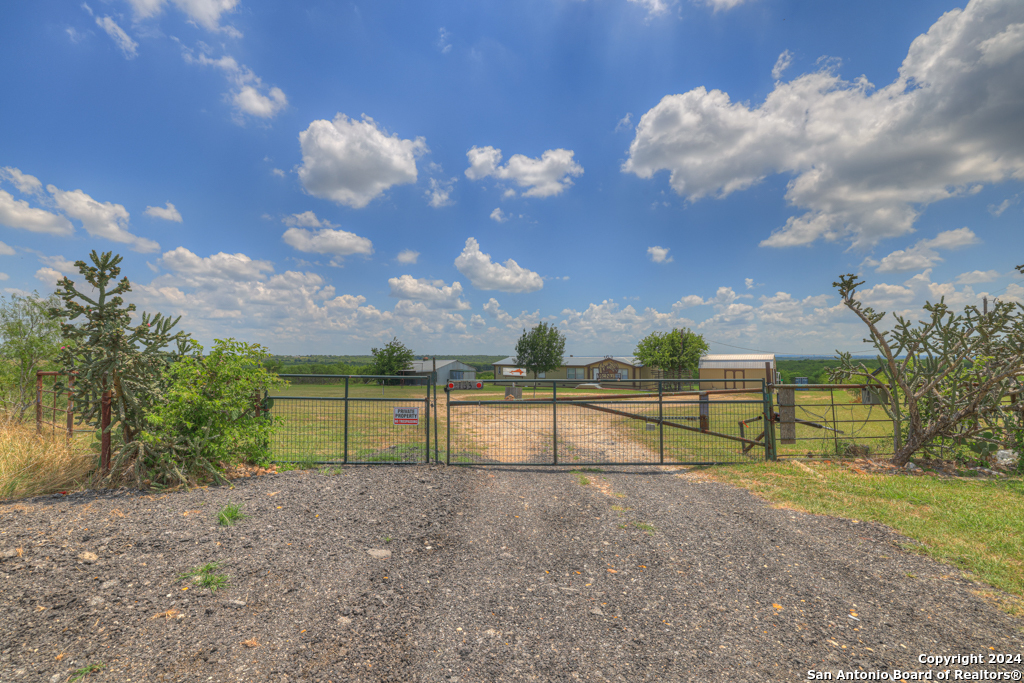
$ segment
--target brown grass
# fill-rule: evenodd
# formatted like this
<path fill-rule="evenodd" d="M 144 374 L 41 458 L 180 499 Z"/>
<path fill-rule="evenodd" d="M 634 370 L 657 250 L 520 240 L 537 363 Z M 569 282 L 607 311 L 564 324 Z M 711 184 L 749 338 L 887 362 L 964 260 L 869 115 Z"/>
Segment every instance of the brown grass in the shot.
<path fill-rule="evenodd" d="M 91 482 L 97 466 L 97 456 L 88 452 L 77 439 L 69 442 L 63 433 L 37 435 L 33 424 L 0 419 L 0 499 L 18 499 L 64 491 L 76 490 Z"/>

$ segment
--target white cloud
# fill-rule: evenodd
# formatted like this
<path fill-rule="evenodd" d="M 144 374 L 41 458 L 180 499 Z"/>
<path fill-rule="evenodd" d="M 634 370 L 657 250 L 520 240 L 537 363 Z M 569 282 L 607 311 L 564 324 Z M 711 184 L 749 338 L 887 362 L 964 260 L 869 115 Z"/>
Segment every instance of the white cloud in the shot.
<path fill-rule="evenodd" d="M 509 259 L 502 264 L 492 263 L 490 255 L 482 253 L 475 238 L 471 237 L 467 239 L 463 252 L 455 259 L 455 266 L 461 273 L 469 278 L 474 287 L 483 290 L 496 290 L 506 292 L 531 292 L 539 290 L 543 287 L 543 280 L 537 273 L 521 267 L 513 259 Z"/>
<path fill-rule="evenodd" d="M 138 43 L 131 39 L 123 29 L 109 16 L 95 18 L 96 24 L 106 32 L 122 52 L 126 59 L 131 60 L 137 56 Z"/>
<path fill-rule="evenodd" d="M 276 168 L 272 168 L 272 172 L 275 176 L 283 178 L 285 177 L 285 173 L 282 169 Z"/>
<path fill-rule="evenodd" d="M 744 281 L 746 289 L 753 289 L 755 285 L 754 284 L 754 279 L 750 278 L 745 278 Z"/>
<path fill-rule="evenodd" d="M 420 301 L 439 308 L 462 310 L 470 309 L 470 305 L 460 298 L 463 293 L 461 284 L 457 281 L 448 286 L 441 280 L 416 279 L 409 275 L 403 275 L 397 278 L 390 278 L 388 281 L 390 288 L 389 296 L 402 299 Z"/>
<path fill-rule="evenodd" d="M 0 242 L 0 254 L 5 256 L 10 255 L 15 255 L 16 251 L 11 247 L 5 243 Z"/>
<path fill-rule="evenodd" d="M 132 250 L 142 253 L 149 253 L 159 250 L 159 244 L 154 241 L 134 235 L 129 232 L 129 213 L 123 205 L 97 201 L 79 189 L 72 191 L 63 191 L 52 185 L 47 185 L 47 190 L 53 197 L 56 204 L 68 217 L 81 221 L 82 225 L 91 236 L 104 238 L 112 241 L 129 245 Z"/>
<path fill-rule="evenodd" d="M 646 9 L 651 16 L 665 14 L 668 10 L 668 2 L 665 0 L 628 0 L 629 2 L 640 5 Z"/>
<path fill-rule="evenodd" d="M 766 246 L 806 245 L 817 240 L 849 240 L 858 248 L 869 247 L 881 240 L 911 232 L 921 207 L 1011 178 L 1024 179 L 1024 137 L 1016 133 L 1024 116 L 1024 90 L 1006 84 L 1024 82 L 1024 35 L 1014 27 L 1024 20 L 1024 5 L 1016 0 L 972 0 L 964 10 L 952 9 L 913 42 L 894 82 L 878 90 L 863 77 L 850 82 L 840 79 L 831 66 L 776 85 L 763 104 L 753 107 L 731 100 L 726 93 L 700 87 L 683 94 L 669 95 L 642 117 L 622 170 L 648 179 L 661 170 L 669 170 L 672 189 L 693 201 L 709 195 L 723 197 L 748 187 L 772 173 L 794 173 L 785 196 L 790 203 L 805 210 L 761 243 Z"/>
<path fill-rule="evenodd" d="M 259 278 L 275 270 L 269 261 L 254 261 L 243 253 L 229 254 L 221 252 L 208 257 L 200 257 L 184 247 L 179 247 L 171 251 L 165 252 L 160 259 L 160 263 L 166 268 L 180 275 L 192 278 L 204 279 L 244 281 Z"/>
<path fill-rule="evenodd" d="M 65 273 L 72 272 L 77 270 L 73 262 L 60 255 L 54 255 L 50 256 L 42 255 L 38 257 L 41 264 Z"/>
<path fill-rule="evenodd" d="M 327 228 L 315 231 L 292 227 L 283 234 L 284 241 L 297 250 L 309 253 L 331 254 L 338 256 L 357 254 L 369 255 L 373 253 L 373 246 L 371 240 L 346 231 Z"/>
<path fill-rule="evenodd" d="M 65 30 L 69 37 L 70 41 L 74 44 L 81 42 L 85 35 L 76 30 L 74 27 L 67 27 Z"/>
<path fill-rule="evenodd" d="M 50 267 L 43 267 L 36 271 L 35 278 L 41 282 L 48 288 L 55 288 L 57 282 L 64 278 L 64 274 Z"/>
<path fill-rule="evenodd" d="M 282 219 L 283 223 L 291 227 L 337 228 L 339 226 L 325 219 L 319 219 L 313 211 L 307 211 L 290 215 Z"/>
<path fill-rule="evenodd" d="M 450 41 L 451 33 L 441 26 L 438 33 L 438 38 L 436 44 L 442 53 L 442 54 L 446 54 L 450 52 L 452 48 Z"/>
<path fill-rule="evenodd" d="M 863 265 L 875 268 L 876 272 L 904 272 L 929 268 L 943 260 L 936 250 L 941 249 L 953 250 L 978 243 L 978 239 L 972 230 L 965 227 L 959 229 L 941 232 L 933 239 L 920 240 L 908 249 L 895 251 L 878 261 L 871 259 L 865 259 Z"/>
<path fill-rule="evenodd" d="M 235 28 L 229 26 L 221 27 L 219 23 L 222 15 L 234 11 L 240 0 L 169 0 L 173 5 L 188 16 L 191 21 L 211 31 L 227 33 L 233 37 L 241 37 Z M 168 0 L 128 0 L 134 10 L 137 19 L 145 19 L 158 15 L 168 3 Z"/>
<path fill-rule="evenodd" d="M 716 11 L 732 9 L 732 8 L 740 5 L 748 0 L 704 0 L 705 4 L 711 7 Z"/>
<path fill-rule="evenodd" d="M 623 130 L 630 130 L 633 128 L 632 119 L 632 113 L 627 112 L 625 116 L 616 123 L 615 132 L 619 132 Z"/>
<path fill-rule="evenodd" d="M 499 223 L 505 223 L 510 217 L 502 211 L 500 207 L 493 210 L 489 216 L 491 220 L 493 220 Z"/>
<path fill-rule="evenodd" d="M 780 53 L 772 70 L 772 78 L 776 81 L 780 80 L 784 72 L 792 63 L 793 55 L 788 49 Z"/>
<path fill-rule="evenodd" d="M 657 263 L 668 263 L 673 261 L 673 257 L 668 255 L 669 249 L 658 246 L 652 246 L 647 249 L 647 252 L 652 262 Z"/>
<path fill-rule="evenodd" d="M 13 228 L 25 229 L 34 232 L 45 233 L 62 236 L 70 236 L 74 231 L 72 224 L 64 217 L 41 209 L 30 207 L 26 201 L 14 199 L 12 195 L 0 189 L 0 224 Z"/>
<path fill-rule="evenodd" d="M 974 271 L 962 273 L 956 278 L 955 282 L 959 284 L 977 284 L 991 282 L 998 278 L 1002 274 L 995 270 L 982 271 L 974 270 Z"/>
<path fill-rule="evenodd" d="M 631 304 L 623 308 L 613 300 L 604 300 L 599 304 L 591 303 L 585 310 L 566 309 L 561 312 L 558 327 L 575 349 L 587 345 L 608 350 L 618 347 L 623 354 L 630 355 L 636 343 L 646 332 L 657 329 L 664 330 L 679 327 L 694 327 L 694 321 L 673 314 L 663 313 L 649 307 L 639 313 Z"/>
<path fill-rule="evenodd" d="M 491 146 L 479 148 L 474 146 L 466 153 L 470 163 L 464 174 L 472 180 L 479 180 L 489 176 L 516 182 L 520 187 L 529 188 L 524 192 L 524 196 L 535 197 L 545 197 L 558 195 L 573 184 L 570 176 L 580 176 L 584 171 L 583 167 L 573 160 L 574 154 L 573 150 L 557 149 L 545 151 L 539 159 L 527 157 L 521 154 L 514 154 L 504 166 L 499 165 L 502 158 L 501 151 Z"/>
<path fill-rule="evenodd" d="M 42 190 L 42 185 L 38 178 L 22 172 L 18 169 L 13 167 L 4 167 L 0 169 L 0 177 L 10 181 L 22 194 L 40 194 Z"/>
<path fill-rule="evenodd" d="M 417 261 L 420 253 L 406 248 L 397 255 L 396 259 L 399 263 L 408 264 L 415 264 Z"/>
<path fill-rule="evenodd" d="M 355 208 L 362 208 L 392 186 L 417 182 L 416 157 L 428 151 L 424 138 L 404 140 L 393 134 L 388 136 L 373 119 L 364 114 L 361 121 L 349 119 L 346 115 L 338 113 L 333 121 L 315 120 L 299 136 L 304 161 L 297 171 L 306 190 L 312 195 Z"/>
<path fill-rule="evenodd" d="M 191 49 L 182 47 L 183 57 L 187 63 L 213 67 L 221 70 L 227 79 L 235 88 L 226 96 L 236 109 L 236 120 L 241 123 L 243 114 L 265 119 L 273 118 L 288 105 L 287 97 L 279 87 L 267 88 L 259 77 L 247 67 L 239 64 L 233 57 L 226 55 L 216 59 L 210 57 L 201 50 L 197 56 Z"/>
<path fill-rule="evenodd" d="M 697 295 L 688 295 L 683 297 L 672 305 L 672 310 L 681 310 L 687 308 L 708 304 L 703 298 Z"/>
<path fill-rule="evenodd" d="M 147 206 L 145 213 L 150 216 L 164 220 L 182 223 L 182 217 L 180 213 L 172 203 L 168 201 L 165 207 L 161 207 Z"/>
<path fill-rule="evenodd" d="M 455 203 L 449 198 L 457 178 L 451 178 L 447 180 L 431 178 L 429 180 L 430 189 L 425 193 L 429 200 L 428 203 L 431 207 L 438 208 L 452 205 Z"/>
<path fill-rule="evenodd" d="M 1015 197 L 1005 199 L 999 205 L 992 204 L 987 207 L 989 212 L 993 215 L 997 217 L 1001 215 L 1009 208 L 1019 202 L 1019 196 L 1013 196 Z"/>

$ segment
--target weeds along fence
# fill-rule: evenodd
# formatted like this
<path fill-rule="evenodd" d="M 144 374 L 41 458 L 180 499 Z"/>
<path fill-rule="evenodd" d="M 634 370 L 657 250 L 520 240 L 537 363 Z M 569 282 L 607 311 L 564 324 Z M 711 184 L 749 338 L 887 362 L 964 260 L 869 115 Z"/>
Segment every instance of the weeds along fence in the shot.
<path fill-rule="evenodd" d="M 892 457 L 894 449 L 892 422 L 881 403 L 889 400 L 886 389 L 878 385 L 853 384 L 831 385 L 786 384 L 773 386 L 776 405 L 775 418 L 778 422 L 778 457 L 804 456 L 841 457 Z"/>
<path fill-rule="evenodd" d="M 65 431 L 70 439 L 74 433 L 74 414 L 72 397 L 74 377 L 70 377 L 67 389 L 61 392 L 54 389 L 57 378 L 65 374 L 57 371 L 37 371 L 36 378 L 35 421 L 37 434 L 42 434 L 47 427 L 52 435 L 59 431 Z"/>
<path fill-rule="evenodd" d="M 436 400 L 437 388 L 431 377 L 426 385 L 411 385 L 409 377 L 393 376 L 280 374 L 290 385 L 276 390 L 263 402 L 270 415 L 280 419 L 280 427 L 271 438 L 270 448 L 273 462 L 280 464 L 326 465 L 358 463 L 367 464 L 408 464 L 429 462 L 432 448 L 435 459 L 437 451 L 437 435 L 432 426 L 432 408 Z"/>

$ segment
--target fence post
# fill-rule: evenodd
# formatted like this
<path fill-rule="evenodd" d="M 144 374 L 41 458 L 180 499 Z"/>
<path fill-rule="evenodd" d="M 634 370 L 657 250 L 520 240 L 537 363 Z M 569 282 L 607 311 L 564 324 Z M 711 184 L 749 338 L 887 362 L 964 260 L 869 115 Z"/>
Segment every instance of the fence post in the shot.
<path fill-rule="evenodd" d="M 553 464 L 558 465 L 557 440 L 557 390 L 556 383 L 552 382 L 552 403 L 553 425 Z"/>
<path fill-rule="evenodd" d="M 42 405 L 41 401 L 42 393 L 42 375 L 37 370 L 36 383 L 36 420 L 37 434 L 41 434 L 42 416 Z"/>
<path fill-rule="evenodd" d="M 437 418 L 438 416 L 436 382 L 436 372 L 432 373 L 433 398 L 434 432 L 435 454 L 435 465 L 439 459 L 438 436 Z"/>
<path fill-rule="evenodd" d="M 450 425 L 451 427 L 450 410 L 450 394 L 447 385 L 445 385 L 446 409 L 446 465 L 450 465 L 451 453 L 451 432 Z"/>
<path fill-rule="evenodd" d="M 424 401 L 425 411 L 426 432 L 425 455 L 425 464 L 429 465 L 430 459 L 430 382 L 428 378 L 428 382 L 426 388 L 426 396 Z"/>
<path fill-rule="evenodd" d="M 664 463 L 663 414 L 663 386 L 661 381 L 658 381 L 658 388 L 659 424 L 659 452 L 660 458 L 659 462 L 662 464 Z"/>
<path fill-rule="evenodd" d="M 74 376 L 73 374 L 69 374 L 69 382 L 67 398 L 67 423 L 68 437 L 69 439 L 73 438 L 73 427 L 74 423 L 73 414 L 73 398 Z"/>
<path fill-rule="evenodd" d="M 109 472 L 111 464 L 111 437 L 110 433 L 111 411 L 111 395 L 110 391 L 103 391 L 101 401 L 101 473 L 106 474 Z"/>
<path fill-rule="evenodd" d="M 348 448 L 348 439 L 349 395 L 349 377 L 345 376 L 345 389 L 343 405 L 344 409 L 343 438 L 343 464 L 347 464 Z"/>

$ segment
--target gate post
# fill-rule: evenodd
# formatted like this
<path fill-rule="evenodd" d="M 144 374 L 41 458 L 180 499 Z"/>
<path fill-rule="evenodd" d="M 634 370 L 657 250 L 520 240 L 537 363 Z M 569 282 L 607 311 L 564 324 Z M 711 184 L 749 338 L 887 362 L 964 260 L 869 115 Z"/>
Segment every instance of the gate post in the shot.
<path fill-rule="evenodd" d="M 664 464 L 664 451 L 663 428 L 663 386 L 661 381 L 658 381 L 658 396 L 659 418 L 659 448 L 660 464 Z"/>
<path fill-rule="evenodd" d="M 349 395 L 349 383 L 350 379 L 347 375 L 345 378 L 345 391 L 343 404 L 344 408 L 343 437 L 343 464 L 347 464 L 348 448 L 348 439 Z"/>
<path fill-rule="evenodd" d="M 426 388 L 426 396 L 424 400 L 426 429 L 425 432 L 426 439 L 425 448 L 425 464 L 429 465 L 430 459 L 430 380 L 428 377 L 428 382 Z"/>
<path fill-rule="evenodd" d="M 67 423 L 68 437 L 69 439 L 73 438 L 73 429 L 74 425 L 73 410 L 73 398 L 74 378 L 74 374 L 69 374 L 69 382 L 67 400 Z"/>
<path fill-rule="evenodd" d="M 763 396 L 765 427 L 764 437 L 765 441 L 765 452 L 766 460 L 777 461 L 777 450 L 775 428 L 773 416 L 773 406 L 772 393 L 766 385 L 763 389 Z"/>
<path fill-rule="evenodd" d="M 37 371 L 36 380 L 36 426 L 37 434 L 41 434 L 42 430 L 42 405 L 41 401 L 42 391 L 42 375 Z"/>
<path fill-rule="evenodd" d="M 451 422 L 450 413 L 451 415 L 450 406 L 450 396 L 448 388 L 446 383 L 444 390 L 446 399 L 446 465 L 450 465 L 451 449 Z"/>
<path fill-rule="evenodd" d="M 553 465 L 558 465 L 557 442 L 557 389 L 556 382 L 552 382 L 552 403 L 553 425 Z"/>

